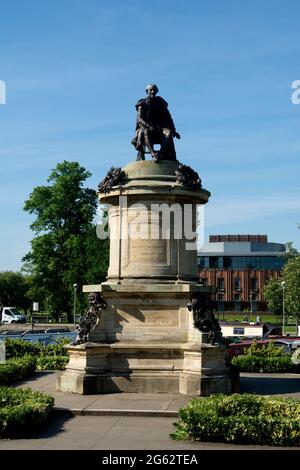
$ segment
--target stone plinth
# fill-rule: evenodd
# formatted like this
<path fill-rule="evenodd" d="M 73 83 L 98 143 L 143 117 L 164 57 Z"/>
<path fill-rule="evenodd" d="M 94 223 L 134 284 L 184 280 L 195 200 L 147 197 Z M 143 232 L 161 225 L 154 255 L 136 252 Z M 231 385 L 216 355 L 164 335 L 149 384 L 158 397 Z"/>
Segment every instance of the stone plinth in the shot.
<path fill-rule="evenodd" d="M 210 194 L 207 190 L 191 191 L 176 182 L 175 171 L 179 164 L 175 162 L 162 162 L 158 164 L 151 161 L 131 162 L 123 169 L 127 176 L 126 183 L 114 188 L 109 194 L 100 194 L 99 199 L 101 203 L 109 204 L 109 219 L 111 248 L 108 281 L 112 282 L 133 283 L 137 281 L 166 282 L 175 282 L 179 280 L 185 282 L 199 282 L 199 276 L 197 262 L 196 232 L 197 222 L 197 205 L 205 204 L 208 200 Z"/>
<path fill-rule="evenodd" d="M 224 353 L 223 349 L 201 342 L 195 343 L 116 343 L 110 344 L 88 343 L 84 345 L 68 348 L 71 358 L 66 371 L 62 376 L 58 377 L 58 389 L 67 392 L 86 394 L 121 392 L 132 393 L 178 393 L 190 395 L 200 395 L 204 396 L 219 392 L 230 393 L 232 388 L 232 380 L 224 361 Z"/>
<path fill-rule="evenodd" d="M 99 285 L 84 286 L 84 292 L 99 292 L 106 302 L 107 307 L 96 327 L 89 337 L 89 344 L 69 347 L 70 361 L 65 372 L 58 380 L 58 389 L 83 394 L 115 392 L 119 391 L 149 393 L 179 393 L 191 395 L 206 395 L 216 392 L 230 393 L 231 381 L 229 370 L 225 363 L 225 350 L 207 343 L 207 337 L 194 328 L 192 314 L 186 307 L 194 294 L 207 295 L 213 292 L 213 288 L 200 286 L 198 268 L 196 243 L 197 205 L 207 203 L 210 193 L 205 190 L 192 191 L 176 181 L 175 171 L 179 164 L 175 162 L 163 162 L 142 161 L 129 163 L 124 169 L 126 177 L 119 186 L 114 186 L 108 194 L 99 194 L 99 200 L 108 205 L 110 236 L 110 262 L 107 281 Z"/>

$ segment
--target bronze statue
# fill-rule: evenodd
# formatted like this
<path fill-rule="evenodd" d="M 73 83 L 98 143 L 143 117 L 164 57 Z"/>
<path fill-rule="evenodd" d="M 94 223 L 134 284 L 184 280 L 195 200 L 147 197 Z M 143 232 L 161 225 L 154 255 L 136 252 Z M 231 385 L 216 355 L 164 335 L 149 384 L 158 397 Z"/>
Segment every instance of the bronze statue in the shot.
<path fill-rule="evenodd" d="M 126 176 L 123 170 L 119 167 L 114 167 L 112 166 L 103 180 L 99 183 L 98 188 L 99 193 L 103 193 L 108 194 L 114 186 L 121 183 L 122 179 Z"/>
<path fill-rule="evenodd" d="M 222 336 L 222 332 L 218 321 L 215 317 L 212 311 L 210 299 L 208 295 L 202 294 L 194 294 L 190 302 L 187 306 L 189 311 L 193 311 L 193 317 L 194 327 L 199 330 L 205 333 L 208 333 L 208 340 L 212 345 L 219 344 L 219 345 L 224 344 L 224 339 Z"/>
<path fill-rule="evenodd" d="M 87 311 L 85 316 L 81 317 L 79 325 L 78 330 L 77 338 L 73 344 L 76 345 L 87 343 L 89 334 L 94 328 L 96 326 L 97 322 L 101 317 L 102 312 L 107 306 L 105 301 L 100 294 L 92 292 L 94 293 L 89 293 L 88 298 L 89 307 Z"/>
<path fill-rule="evenodd" d="M 145 160 L 145 153 L 149 153 L 155 162 L 162 160 L 166 160 L 177 161 L 173 137 L 180 139 L 180 135 L 176 130 L 174 123 L 168 108 L 168 104 L 164 99 L 157 95 L 158 88 L 155 84 L 151 84 L 146 87 L 147 97 L 139 100 L 136 105 L 137 117 L 136 131 L 132 143 L 138 152 L 137 160 Z M 160 144 L 160 150 L 155 152 L 154 148 L 154 144 Z M 147 148 L 148 152 L 144 149 Z"/>

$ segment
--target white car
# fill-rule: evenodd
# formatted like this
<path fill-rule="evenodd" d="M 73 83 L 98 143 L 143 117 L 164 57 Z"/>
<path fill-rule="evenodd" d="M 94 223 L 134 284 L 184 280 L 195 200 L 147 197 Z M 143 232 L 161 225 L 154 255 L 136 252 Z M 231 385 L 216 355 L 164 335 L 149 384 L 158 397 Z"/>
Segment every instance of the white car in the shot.
<path fill-rule="evenodd" d="M 26 323 L 26 316 L 22 314 L 20 314 L 16 308 L 17 307 L 3 307 L 0 317 L 1 323 L 5 324 L 20 323 Z"/>

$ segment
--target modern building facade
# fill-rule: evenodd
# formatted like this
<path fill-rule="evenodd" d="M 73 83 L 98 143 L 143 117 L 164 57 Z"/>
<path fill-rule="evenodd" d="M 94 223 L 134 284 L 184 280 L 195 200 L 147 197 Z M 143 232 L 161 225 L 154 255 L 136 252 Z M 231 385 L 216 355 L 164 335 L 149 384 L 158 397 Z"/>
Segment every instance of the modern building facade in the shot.
<path fill-rule="evenodd" d="M 198 258 L 201 282 L 205 285 L 214 285 L 216 289 L 215 299 L 217 311 L 242 311 L 248 308 L 251 312 L 266 311 L 266 304 L 263 298 L 263 289 L 268 279 L 272 277 L 278 278 L 284 265 L 285 245 L 280 243 L 269 243 L 267 235 L 210 235 L 209 240 L 198 253 Z"/>

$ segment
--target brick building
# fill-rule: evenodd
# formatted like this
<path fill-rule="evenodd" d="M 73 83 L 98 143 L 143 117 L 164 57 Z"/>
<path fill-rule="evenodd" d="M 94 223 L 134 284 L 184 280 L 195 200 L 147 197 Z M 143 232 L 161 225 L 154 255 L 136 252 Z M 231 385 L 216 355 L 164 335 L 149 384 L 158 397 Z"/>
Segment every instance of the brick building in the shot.
<path fill-rule="evenodd" d="M 279 277 L 284 264 L 285 245 L 280 243 L 269 243 L 266 235 L 210 235 L 209 240 L 198 253 L 198 258 L 201 282 L 205 285 L 215 285 L 217 290 L 215 297 L 216 307 L 219 311 L 241 311 L 248 308 L 253 312 L 266 310 L 266 304 L 263 299 L 263 288 L 267 280 L 272 277 Z"/>

